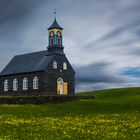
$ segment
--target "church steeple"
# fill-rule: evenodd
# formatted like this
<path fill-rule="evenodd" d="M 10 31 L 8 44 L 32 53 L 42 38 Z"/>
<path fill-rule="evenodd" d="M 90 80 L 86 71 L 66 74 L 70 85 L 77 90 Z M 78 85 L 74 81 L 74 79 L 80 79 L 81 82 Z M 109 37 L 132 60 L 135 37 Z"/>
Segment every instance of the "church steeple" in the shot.
<path fill-rule="evenodd" d="M 54 21 L 52 25 L 48 28 L 48 37 L 49 41 L 47 42 L 49 42 L 48 47 L 48 52 L 51 52 L 49 53 L 53 52 L 58 53 L 56 52 L 60 53 L 63 53 L 63 50 L 64 46 L 63 48 L 62 37 L 62 32 L 63 28 L 57 23 L 56 16 L 56 12 L 53 14 L 55 14 Z"/>
<path fill-rule="evenodd" d="M 47 29 L 50 30 L 56 28 L 62 30 L 64 29 L 57 23 L 56 18 L 55 16 L 53 24 Z"/>

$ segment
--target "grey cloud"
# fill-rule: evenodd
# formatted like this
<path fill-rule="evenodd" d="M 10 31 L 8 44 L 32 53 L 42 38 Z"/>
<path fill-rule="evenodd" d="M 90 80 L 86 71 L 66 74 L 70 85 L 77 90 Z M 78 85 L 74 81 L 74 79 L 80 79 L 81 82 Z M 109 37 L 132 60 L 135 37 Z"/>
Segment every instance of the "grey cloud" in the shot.
<path fill-rule="evenodd" d="M 15 22 L 19 21 L 26 16 L 28 16 L 26 15 L 30 13 L 28 12 L 30 12 L 35 8 L 41 4 L 44 4 L 42 3 L 46 1 L 44 0 L 21 0 L 23 1 L 19 0 L 21 1 L 17 0 L 0 0 L 0 24 L 3 24 L 9 21 Z"/>
<path fill-rule="evenodd" d="M 135 59 L 139 60 L 140 62 L 140 48 L 136 47 L 138 48 L 135 48 L 131 47 L 130 49 L 129 47 L 128 54 L 128 55 L 132 55 L 136 57 Z M 139 46 L 140 46 L 140 45 L 139 44 Z M 134 59 L 134 61 L 135 61 L 135 60 Z"/>
<path fill-rule="evenodd" d="M 114 38 L 115 38 L 120 35 L 125 31 L 129 31 L 133 29 L 134 28 L 139 27 L 140 23 L 140 20 L 135 20 L 137 21 L 134 21 L 129 24 L 125 25 L 121 27 L 119 27 L 106 34 L 106 35 L 102 37 L 98 40 L 93 43 L 93 44 L 97 44 L 97 43 L 105 41 L 110 40 Z M 136 31 L 136 34 L 139 35 L 139 33 L 140 32 Z"/>
<path fill-rule="evenodd" d="M 122 77 L 115 75 L 117 74 L 110 72 L 112 71 L 107 68 L 111 67 L 109 65 L 111 64 L 105 63 L 98 63 L 96 64 L 92 64 L 90 65 L 77 68 L 76 69 L 76 78 L 79 83 L 103 83 L 101 82 L 106 83 L 121 83 L 126 82 L 125 79 L 121 78 Z"/>
<path fill-rule="evenodd" d="M 86 91 L 95 90 L 103 89 L 114 88 L 137 86 L 140 80 L 138 78 L 134 78 L 126 75 L 123 75 L 121 72 L 119 73 L 112 72 L 112 71 L 108 69 L 111 67 L 109 63 L 95 63 L 97 64 L 92 64 L 90 65 L 77 68 L 75 68 L 76 72 L 76 92 Z"/>
<path fill-rule="evenodd" d="M 140 36 L 140 30 L 139 28 L 136 32 L 136 34 L 139 38 Z"/>

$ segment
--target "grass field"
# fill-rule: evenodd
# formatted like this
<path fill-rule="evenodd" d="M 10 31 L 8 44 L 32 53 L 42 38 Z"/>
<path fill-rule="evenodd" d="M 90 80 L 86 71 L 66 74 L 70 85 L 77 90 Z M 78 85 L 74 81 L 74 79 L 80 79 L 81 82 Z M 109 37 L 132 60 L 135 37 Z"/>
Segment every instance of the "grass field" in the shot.
<path fill-rule="evenodd" d="M 123 140 L 140 140 L 140 88 L 127 88 L 125 89 L 120 89 L 106 90 L 77 94 L 80 95 L 95 95 L 96 99 L 74 101 L 60 104 L 54 104 L 32 105 L 0 105 L 0 139 L 5 140 L 66 140 L 80 140 L 78 139 L 85 140 L 116 140 L 114 139 Z"/>

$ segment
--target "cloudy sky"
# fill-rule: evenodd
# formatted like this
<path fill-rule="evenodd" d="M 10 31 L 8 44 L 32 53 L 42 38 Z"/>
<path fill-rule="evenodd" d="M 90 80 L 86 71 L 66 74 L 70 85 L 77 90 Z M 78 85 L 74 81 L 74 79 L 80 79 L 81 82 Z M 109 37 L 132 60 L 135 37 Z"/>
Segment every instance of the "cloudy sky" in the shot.
<path fill-rule="evenodd" d="M 14 55 L 38 51 L 45 50 L 48 44 L 48 38 L 47 29 L 52 23 L 54 18 L 53 9 L 56 8 L 57 14 L 57 21 L 64 29 L 64 43 L 66 56 L 68 57 L 76 72 L 76 91 L 92 90 L 99 89 L 133 86 L 140 86 L 140 0 L 0 0 L 0 70 L 2 70 Z"/>

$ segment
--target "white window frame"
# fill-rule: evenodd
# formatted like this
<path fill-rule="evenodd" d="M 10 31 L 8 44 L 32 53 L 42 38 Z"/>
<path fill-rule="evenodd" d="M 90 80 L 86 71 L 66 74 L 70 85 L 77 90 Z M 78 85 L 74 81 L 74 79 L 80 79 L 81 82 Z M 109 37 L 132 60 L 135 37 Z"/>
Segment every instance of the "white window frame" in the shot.
<path fill-rule="evenodd" d="M 38 77 L 34 77 L 33 80 L 33 89 L 38 89 Z"/>
<path fill-rule="evenodd" d="M 7 78 L 4 82 L 4 91 L 8 91 L 9 89 L 8 81 Z"/>
<path fill-rule="evenodd" d="M 18 81 L 19 80 L 15 79 L 13 81 L 13 91 L 17 91 L 18 89 Z"/>
<path fill-rule="evenodd" d="M 57 62 L 55 61 L 53 61 L 53 69 L 57 69 Z"/>
<path fill-rule="evenodd" d="M 23 90 L 28 90 L 28 80 L 29 79 L 25 78 L 23 80 Z"/>
<path fill-rule="evenodd" d="M 67 63 L 65 61 L 63 64 L 63 69 L 66 70 L 67 70 Z"/>

